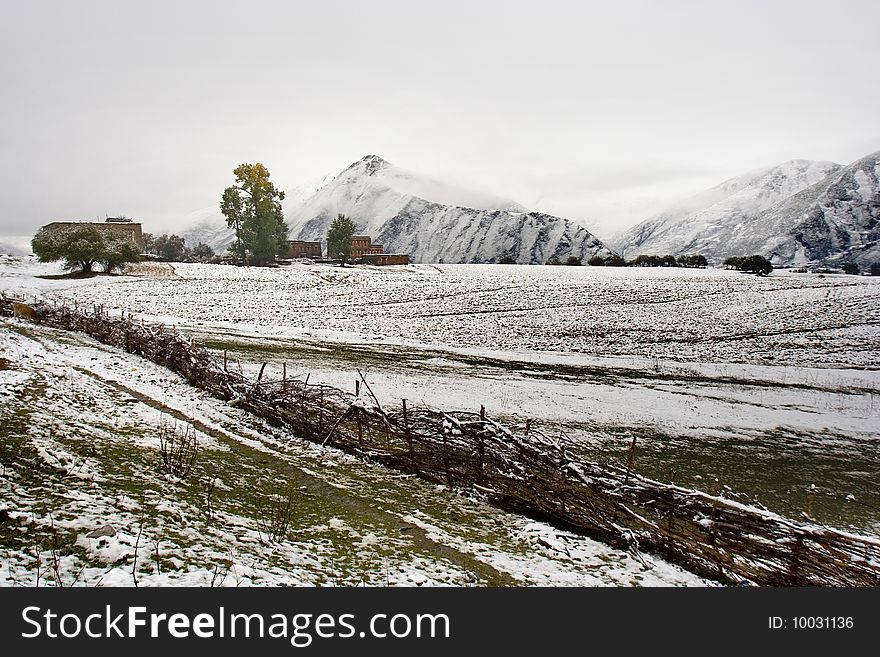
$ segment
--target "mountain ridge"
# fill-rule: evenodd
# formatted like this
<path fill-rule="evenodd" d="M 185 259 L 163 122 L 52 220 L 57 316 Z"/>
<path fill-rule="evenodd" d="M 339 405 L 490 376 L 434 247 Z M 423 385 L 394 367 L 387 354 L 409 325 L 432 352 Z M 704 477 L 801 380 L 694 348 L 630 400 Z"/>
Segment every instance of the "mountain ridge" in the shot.
<path fill-rule="evenodd" d="M 398 167 L 376 155 L 368 155 L 353 163 L 302 203 L 286 209 L 285 215 L 292 239 L 322 239 L 333 217 L 341 213 L 352 217 L 360 231 L 370 235 L 389 252 L 408 253 L 414 262 L 496 262 L 502 258 L 510 258 L 519 263 L 543 263 L 552 258 L 563 259 L 572 256 L 585 260 L 595 255 L 606 257 L 612 253 L 602 242 L 585 228 L 569 220 L 529 209 L 513 201 L 449 185 Z"/>

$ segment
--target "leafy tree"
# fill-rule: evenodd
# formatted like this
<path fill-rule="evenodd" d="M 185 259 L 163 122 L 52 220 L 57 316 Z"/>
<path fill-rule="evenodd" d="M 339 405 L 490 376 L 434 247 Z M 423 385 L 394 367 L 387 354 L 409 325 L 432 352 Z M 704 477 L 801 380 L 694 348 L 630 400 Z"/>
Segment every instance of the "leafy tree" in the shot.
<path fill-rule="evenodd" d="M 858 275 L 862 272 L 858 264 L 854 262 L 848 262 L 843 265 L 843 270 L 845 274 Z"/>
<path fill-rule="evenodd" d="M 589 259 L 587 264 L 590 266 L 605 266 L 605 261 L 600 255 L 595 255 Z"/>
<path fill-rule="evenodd" d="M 140 259 L 140 253 L 138 247 L 130 240 L 124 237 L 115 235 L 111 233 L 102 235 L 104 244 L 98 260 L 104 268 L 105 272 L 111 272 L 117 269 L 122 270 L 127 262 L 138 262 Z"/>
<path fill-rule="evenodd" d="M 203 263 L 212 259 L 215 255 L 214 250 L 208 245 L 201 242 L 191 249 L 187 250 L 185 256 L 185 260 L 189 262 L 199 262 Z"/>
<path fill-rule="evenodd" d="M 605 259 L 605 266 L 622 267 L 628 266 L 628 264 L 623 257 L 613 254 Z"/>
<path fill-rule="evenodd" d="M 872 276 L 880 276 L 880 262 L 874 262 L 870 267 L 870 272 Z"/>
<path fill-rule="evenodd" d="M 677 257 L 677 262 L 678 266 L 692 268 L 705 268 L 708 264 L 707 259 L 702 255 L 685 255 Z"/>
<path fill-rule="evenodd" d="M 754 273 L 760 276 L 766 275 L 772 272 L 774 268 L 771 262 L 761 255 L 753 255 L 746 258 L 742 266 L 743 271 Z"/>
<path fill-rule="evenodd" d="M 565 264 L 569 266 L 581 266 L 582 262 L 580 258 L 576 256 L 572 255 L 567 258 L 567 259 Z"/>
<path fill-rule="evenodd" d="M 738 256 L 732 256 L 725 259 L 724 264 L 725 268 L 730 269 L 734 269 L 738 270 L 742 269 L 742 264 L 746 257 Z"/>
<path fill-rule="evenodd" d="M 143 253 L 156 255 L 154 244 L 154 238 L 153 234 L 149 233 L 142 233 L 142 239 L 144 246 Z"/>
<path fill-rule="evenodd" d="M 175 234 L 170 235 L 164 234 L 152 239 L 152 246 L 153 252 L 160 258 L 167 261 L 178 262 L 183 260 L 186 252 L 185 239 Z"/>
<path fill-rule="evenodd" d="M 344 260 L 350 259 L 351 253 L 351 241 L 356 229 L 354 222 L 348 217 L 342 214 L 338 214 L 332 221 L 328 229 L 327 238 L 327 254 L 328 258 L 338 258 Z"/>
<path fill-rule="evenodd" d="M 504 255 L 499 258 L 498 263 L 499 264 L 516 264 L 516 260 L 512 257 L 508 255 Z"/>
<path fill-rule="evenodd" d="M 760 276 L 767 275 L 773 271 L 773 266 L 771 262 L 761 255 L 754 255 L 750 256 L 729 257 L 724 262 L 725 267 L 729 269 L 735 269 L 756 274 Z"/>
<path fill-rule="evenodd" d="M 221 210 L 227 220 L 227 226 L 234 229 L 236 233 L 236 240 L 230 248 L 234 255 L 249 264 L 260 265 L 268 264 L 284 251 L 287 227 L 284 221 L 280 202 L 284 199 L 284 192 L 277 190 L 269 180 L 270 175 L 268 169 L 261 163 L 240 165 L 234 169 L 236 184 L 224 190 L 221 205 Z"/>
<path fill-rule="evenodd" d="M 93 225 L 83 224 L 64 229 L 40 229 L 31 242 L 33 251 L 41 262 L 48 262 L 62 260 L 64 269 L 69 270 L 79 269 L 84 272 L 91 272 L 95 263 L 101 263 L 108 272 L 120 267 L 126 262 L 137 262 L 140 258 L 139 249 L 130 240 L 110 234 Z"/>

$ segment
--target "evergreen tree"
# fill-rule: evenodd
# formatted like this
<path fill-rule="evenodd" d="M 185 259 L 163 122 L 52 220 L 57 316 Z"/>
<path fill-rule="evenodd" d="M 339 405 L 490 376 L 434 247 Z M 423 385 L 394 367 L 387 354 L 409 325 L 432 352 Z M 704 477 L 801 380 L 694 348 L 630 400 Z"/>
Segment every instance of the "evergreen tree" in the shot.
<path fill-rule="evenodd" d="M 346 260 L 350 258 L 351 254 L 351 241 L 356 229 L 354 222 L 348 217 L 342 214 L 338 214 L 332 221 L 328 229 L 327 238 L 327 257 L 330 258 Z"/>
<path fill-rule="evenodd" d="M 284 196 L 284 192 L 277 190 L 269 180 L 270 175 L 268 170 L 262 163 L 238 165 L 233 172 L 236 178 L 236 184 L 224 190 L 220 208 L 226 218 L 228 227 L 235 229 L 236 241 L 230 248 L 234 255 L 249 264 L 264 265 L 269 263 L 284 250 L 287 229 L 280 203 Z"/>

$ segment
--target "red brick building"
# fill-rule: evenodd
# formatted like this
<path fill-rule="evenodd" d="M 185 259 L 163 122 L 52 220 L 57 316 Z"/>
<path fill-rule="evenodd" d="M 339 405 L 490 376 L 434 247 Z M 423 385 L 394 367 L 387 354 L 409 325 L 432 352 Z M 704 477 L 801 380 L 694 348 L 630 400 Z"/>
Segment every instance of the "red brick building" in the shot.
<path fill-rule="evenodd" d="M 376 265 L 409 265 L 409 256 L 406 254 L 368 254 L 361 257 L 361 259 L 367 264 Z"/>
<path fill-rule="evenodd" d="M 322 258 L 322 246 L 320 241 L 287 240 L 288 247 L 286 257 L 291 258 Z"/>
<path fill-rule="evenodd" d="M 409 256 L 405 254 L 388 254 L 384 253 L 383 245 L 371 243 L 371 238 L 368 236 L 353 236 L 351 242 L 351 259 L 368 264 L 379 265 L 405 265 L 409 264 Z"/>
<path fill-rule="evenodd" d="M 351 242 L 351 253 L 350 257 L 353 259 L 357 259 L 367 255 L 383 253 L 383 246 L 380 244 L 372 244 L 370 236 L 353 236 Z"/>

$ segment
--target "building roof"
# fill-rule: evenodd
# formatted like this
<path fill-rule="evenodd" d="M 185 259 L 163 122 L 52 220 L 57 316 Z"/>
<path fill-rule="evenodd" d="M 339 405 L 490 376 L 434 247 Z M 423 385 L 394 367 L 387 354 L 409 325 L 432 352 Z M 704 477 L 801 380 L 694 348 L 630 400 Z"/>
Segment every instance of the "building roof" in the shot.
<path fill-rule="evenodd" d="M 106 226 L 108 222 L 104 221 L 55 221 L 47 224 L 45 226 L 60 225 L 85 225 Z M 117 225 L 121 224 L 129 226 L 140 226 L 141 222 L 134 222 L 129 220 L 124 222 L 119 221 L 109 222 L 113 225 Z"/>

